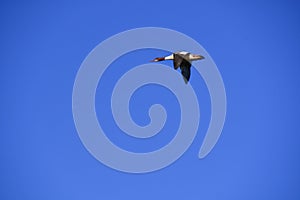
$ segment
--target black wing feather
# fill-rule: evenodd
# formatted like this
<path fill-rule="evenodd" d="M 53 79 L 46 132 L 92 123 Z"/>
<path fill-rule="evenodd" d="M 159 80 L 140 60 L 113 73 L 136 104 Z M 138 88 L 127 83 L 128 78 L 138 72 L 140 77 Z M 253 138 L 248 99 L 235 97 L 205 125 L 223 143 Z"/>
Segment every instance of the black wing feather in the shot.
<path fill-rule="evenodd" d="M 178 68 L 181 64 L 183 60 L 183 57 L 182 56 L 177 54 L 173 54 L 174 58 L 173 61 L 174 69 L 178 69 Z"/>
<path fill-rule="evenodd" d="M 183 58 L 181 65 L 180 64 L 181 73 L 184 79 L 185 83 L 187 83 L 188 82 L 190 78 L 190 74 L 191 74 L 190 72 L 191 64 L 190 62 L 184 59 Z"/>

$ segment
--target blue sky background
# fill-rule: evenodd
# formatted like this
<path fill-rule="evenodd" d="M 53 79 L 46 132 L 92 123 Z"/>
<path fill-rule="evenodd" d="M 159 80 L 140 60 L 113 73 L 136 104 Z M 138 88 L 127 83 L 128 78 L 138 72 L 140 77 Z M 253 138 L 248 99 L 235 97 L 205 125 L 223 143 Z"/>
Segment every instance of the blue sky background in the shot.
<path fill-rule="evenodd" d="M 229 1 L 225 2 L 211 1 L 59 1 L 35 2 L 1 1 L 0 10 L 0 87 L 1 93 L 0 116 L 1 120 L 0 133 L 0 199 L 179 199 L 300 199 L 300 150 L 299 111 L 300 23 L 300 4 L 295 1 Z M 195 89 L 201 106 L 201 119 L 199 131 L 192 145 L 180 159 L 165 169 L 147 174 L 129 174 L 116 171 L 105 166 L 92 157 L 83 146 L 76 131 L 72 116 L 72 90 L 75 77 L 81 63 L 90 51 L 103 40 L 122 31 L 143 26 L 153 26 L 169 28 L 185 33 L 199 42 L 213 58 L 222 75 L 227 93 L 228 109 L 226 122 L 220 139 L 211 153 L 203 161 L 196 158 L 210 119 L 210 106 L 209 95 L 205 85 L 199 74 L 192 71 L 191 83 Z M 115 130 L 108 136 L 113 142 L 126 149 L 138 152 L 146 152 L 160 147 L 167 143 L 178 126 L 180 111 L 175 97 L 166 89 L 156 86 L 147 86 L 137 91 L 132 98 L 131 107 L 132 117 L 140 124 L 148 124 L 147 111 L 150 104 L 162 103 L 170 114 L 165 129 L 158 135 L 146 141 L 139 141 L 122 135 L 112 120 L 110 110 L 105 105 L 109 100 L 109 93 L 119 76 L 136 65 L 145 63 L 164 52 L 152 50 L 131 52 L 114 62 L 100 82 L 96 98 L 97 113 L 102 126 L 106 129 Z M 101 82 L 106 86 L 101 88 Z M 171 62 L 167 63 L 171 67 Z"/>

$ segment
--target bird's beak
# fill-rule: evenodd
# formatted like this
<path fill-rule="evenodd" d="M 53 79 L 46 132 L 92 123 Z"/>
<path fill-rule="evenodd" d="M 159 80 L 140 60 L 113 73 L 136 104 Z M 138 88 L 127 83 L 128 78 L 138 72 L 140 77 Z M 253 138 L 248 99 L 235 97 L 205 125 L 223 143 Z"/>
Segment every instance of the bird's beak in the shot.
<path fill-rule="evenodd" d="M 155 58 L 156 59 L 149 61 L 152 62 L 157 62 L 165 60 L 164 59 L 164 57 L 159 57 Z"/>

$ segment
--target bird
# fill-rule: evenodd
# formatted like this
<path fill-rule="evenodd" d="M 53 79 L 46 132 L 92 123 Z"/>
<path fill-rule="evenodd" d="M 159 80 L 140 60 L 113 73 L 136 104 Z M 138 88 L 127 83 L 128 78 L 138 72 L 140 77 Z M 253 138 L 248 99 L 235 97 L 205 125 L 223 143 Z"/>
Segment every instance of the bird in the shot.
<path fill-rule="evenodd" d="M 163 57 L 158 57 L 150 61 L 153 62 L 158 62 L 166 60 L 173 60 L 173 65 L 175 70 L 177 70 L 179 66 L 180 67 L 182 76 L 183 76 L 184 82 L 187 84 L 190 78 L 191 71 L 190 73 L 191 63 L 193 61 L 200 60 L 204 59 L 204 56 L 190 53 L 185 51 L 180 51 L 176 52 L 171 54 L 171 55 Z"/>

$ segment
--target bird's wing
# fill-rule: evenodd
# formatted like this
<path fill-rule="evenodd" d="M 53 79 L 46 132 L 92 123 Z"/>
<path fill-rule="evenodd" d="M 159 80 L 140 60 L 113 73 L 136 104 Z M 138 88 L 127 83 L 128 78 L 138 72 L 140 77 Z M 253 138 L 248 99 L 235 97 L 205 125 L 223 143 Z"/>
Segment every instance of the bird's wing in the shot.
<path fill-rule="evenodd" d="M 190 77 L 190 73 L 191 63 L 188 61 L 184 59 L 183 58 L 181 65 L 180 64 L 181 73 L 184 79 L 185 83 L 187 83 L 189 81 Z"/>
<path fill-rule="evenodd" d="M 181 55 L 175 54 L 174 53 L 173 66 L 174 64 L 174 69 L 178 69 L 178 68 L 181 64 L 183 60 L 183 57 Z"/>

